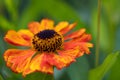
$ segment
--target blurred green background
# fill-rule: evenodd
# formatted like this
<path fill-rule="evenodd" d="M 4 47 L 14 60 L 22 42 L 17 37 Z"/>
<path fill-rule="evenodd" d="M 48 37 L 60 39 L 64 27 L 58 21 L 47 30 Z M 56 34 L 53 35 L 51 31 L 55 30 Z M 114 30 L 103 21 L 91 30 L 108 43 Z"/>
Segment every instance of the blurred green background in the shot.
<path fill-rule="evenodd" d="M 55 75 L 54 73 L 55 80 L 120 80 L 120 56 L 119 52 L 120 48 L 120 42 L 119 44 L 120 38 L 120 4 L 119 6 L 120 0 L 101 0 L 102 7 L 101 8 L 101 20 L 100 41 L 100 48 L 99 63 L 98 67 L 95 67 L 95 52 L 97 32 L 97 16 L 98 12 L 97 8 L 98 4 L 97 5 L 97 0 L 0 0 L 0 80 L 44 80 L 46 79 L 41 78 L 40 73 L 35 73 L 31 74 L 24 78 L 19 74 L 14 73 L 8 68 L 7 68 L 3 59 L 3 54 L 6 49 L 11 48 L 17 48 L 19 47 L 12 46 L 7 43 L 3 40 L 3 38 L 7 31 L 11 29 L 17 30 L 23 28 L 27 28 L 27 24 L 32 21 L 39 21 L 44 18 L 48 18 L 54 20 L 56 24 L 61 21 L 68 21 L 71 23 L 76 22 L 78 23 L 75 29 L 75 30 L 79 29 L 83 27 L 86 28 L 88 33 L 92 34 L 92 41 L 90 41 L 94 44 L 94 48 L 91 48 L 91 54 L 89 55 L 85 55 L 77 59 L 77 61 L 68 67 L 61 70 L 60 71 L 55 69 Z"/>

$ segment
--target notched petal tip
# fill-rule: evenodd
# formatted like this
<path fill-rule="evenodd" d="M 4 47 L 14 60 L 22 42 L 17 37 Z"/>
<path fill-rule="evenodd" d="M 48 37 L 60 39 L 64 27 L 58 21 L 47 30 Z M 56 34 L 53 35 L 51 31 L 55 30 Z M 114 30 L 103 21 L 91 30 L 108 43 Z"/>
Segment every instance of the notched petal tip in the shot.
<path fill-rule="evenodd" d="M 71 24 L 70 24 L 66 27 L 60 30 L 61 34 L 65 34 L 74 28 L 77 24 L 78 23 L 73 23 Z"/>
<path fill-rule="evenodd" d="M 46 18 L 47 19 L 42 19 L 40 23 L 40 26 L 41 30 L 48 29 L 53 29 L 54 25 L 54 21 Z"/>
<path fill-rule="evenodd" d="M 34 34 L 38 33 L 41 29 L 40 28 L 40 23 L 38 22 L 30 22 L 28 25 L 29 30 Z"/>
<path fill-rule="evenodd" d="M 13 30 L 9 30 L 5 36 L 4 39 L 5 41 L 13 45 L 20 46 L 30 46 L 30 43 L 24 39 L 23 38 L 22 36 L 17 33 L 17 32 Z"/>
<path fill-rule="evenodd" d="M 22 29 L 17 32 L 17 33 L 26 40 L 29 41 L 33 38 L 33 32 L 32 34 L 29 30 L 23 29 Z"/>
<path fill-rule="evenodd" d="M 65 35 L 65 40 L 70 39 L 74 39 L 79 37 L 80 39 L 81 35 L 83 35 L 85 33 L 86 29 L 84 28 L 81 29 L 70 34 L 66 36 Z"/>
<path fill-rule="evenodd" d="M 87 33 L 84 34 L 80 37 L 75 40 L 82 42 L 87 42 L 91 41 L 92 37 L 91 34 L 85 34 Z"/>
<path fill-rule="evenodd" d="M 58 23 L 54 29 L 59 32 L 63 29 L 67 27 L 69 24 L 67 21 L 63 21 L 63 22 Z"/>
<path fill-rule="evenodd" d="M 61 69 L 70 65 L 71 63 L 77 61 L 75 59 L 76 53 L 72 53 L 71 51 L 72 54 L 69 54 L 70 52 L 68 53 L 67 51 L 66 53 L 59 51 L 59 52 L 58 56 L 57 54 L 48 54 L 47 57 L 47 61 L 50 65 L 54 66 L 58 69 L 60 70 Z M 74 51 L 73 50 L 73 52 L 74 52 Z"/>

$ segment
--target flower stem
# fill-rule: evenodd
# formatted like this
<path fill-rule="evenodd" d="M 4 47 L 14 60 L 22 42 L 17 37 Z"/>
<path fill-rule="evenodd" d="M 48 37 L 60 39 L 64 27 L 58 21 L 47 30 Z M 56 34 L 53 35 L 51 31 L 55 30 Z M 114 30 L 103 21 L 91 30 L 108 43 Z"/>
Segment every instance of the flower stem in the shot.
<path fill-rule="evenodd" d="M 101 10 L 101 0 L 98 0 L 98 11 L 97 22 L 98 20 L 97 25 L 97 33 L 96 46 L 96 54 L 95 52 L 96 59 L 95 62 L 96 60 L 95 65 L 96 66 L 98 66 L 99 62 L 99 53 L 100 41 L 100 22 Z"/>

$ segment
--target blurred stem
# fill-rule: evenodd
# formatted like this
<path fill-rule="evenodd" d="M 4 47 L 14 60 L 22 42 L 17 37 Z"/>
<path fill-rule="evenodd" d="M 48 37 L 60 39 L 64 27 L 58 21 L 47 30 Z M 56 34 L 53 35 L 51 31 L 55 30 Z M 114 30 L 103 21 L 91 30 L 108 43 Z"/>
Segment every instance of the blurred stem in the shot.
<path fill-rule="evenodd" d="M 100 42 L 100 22 L 101 10 L 101 0 L 98 0 L 98 13 L 97 22 L 98 20 L 97 25 L 97 33 L 96 46 L 96 54 L 95 52 L 96 59 L 95 62 L 96 60 L 95 65 L 96 66 L 98 66 L 99 62 L 99 54 Z"/>

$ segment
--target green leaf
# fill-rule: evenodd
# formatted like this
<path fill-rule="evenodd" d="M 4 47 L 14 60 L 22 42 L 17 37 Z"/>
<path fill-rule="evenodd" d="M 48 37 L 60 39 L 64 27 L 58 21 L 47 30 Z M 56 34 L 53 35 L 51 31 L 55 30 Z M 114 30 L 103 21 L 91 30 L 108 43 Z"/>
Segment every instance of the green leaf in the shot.
<path fill-rule="evenodd" d="M 120 69 L 119 71 L 120 67 L 120 55 L 119 55 L 116 62 L 112 68 L 109 74 L 110 74 L 108 78 L 108 80 L 120 80 Z"/>
<path fill-rule="evenodd" d="M 5 6 L 7 9 L 10 15 L 10 19 L 11 17 L 12 21 L 16 21 L 18 18 L 18 14 L 17 10 L 18 10 L 15 4 L 15 1 L 13 0 L 4 0 Z"/>
<path fill-rule="evenodd" d="M 14 25 L 7 20 L 3 15 L 0 15 L 0 28 L 1 28 L 5 30 L 11 29 L 15 29 Z"/>
<path fill-rule="evenodd" d="M 96 68 L 92 70 L 90 70 L 89 75 L 89 80 L 101 80 L 105 75 L 111 68 L 117 60 L 117 58 L 119 54 L 119 52 L 117 52 L 115 53 L 109 54 L 102 64 Z"/>
<path fill-rule="evenodd" d="M 54 80 L 54 78 L 52 74 L 47 74 L 39 72 L 35 72 L 33 73 L 28 75 L 23 79 L 26 80 Z"/>
<path fill-rule="evenodd" d="M 3 80 L 2 76 L 0 74 L 0 80 Z"/>

